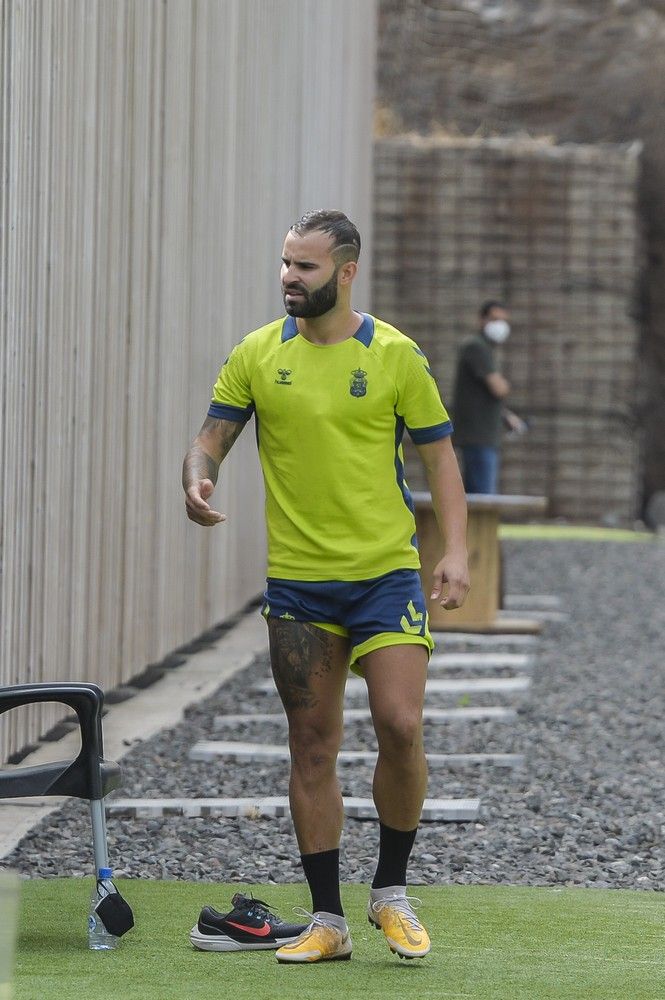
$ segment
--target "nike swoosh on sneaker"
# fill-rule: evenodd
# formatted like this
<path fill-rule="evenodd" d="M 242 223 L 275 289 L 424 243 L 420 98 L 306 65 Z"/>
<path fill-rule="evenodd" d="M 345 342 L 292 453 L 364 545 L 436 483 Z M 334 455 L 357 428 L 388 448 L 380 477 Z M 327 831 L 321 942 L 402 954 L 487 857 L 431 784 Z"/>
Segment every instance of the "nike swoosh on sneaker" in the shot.
<path fill-rule="evenodd" d="M 247 933 L 260 937 L 265 937 L 270 935 L 272 930 L 269 924 L 266 922 L 260 927 L 252 927 L 242 924 L 235 923 L 228 920 L 225 922 L 230 926 Z"/>
<path fill-rule="evenodd" d="M 422 942 L 422 935 L 414 936 L 404 921 L 400 920 L 401 927 L 409 944 L 416 946 L 420 945 Z"/>

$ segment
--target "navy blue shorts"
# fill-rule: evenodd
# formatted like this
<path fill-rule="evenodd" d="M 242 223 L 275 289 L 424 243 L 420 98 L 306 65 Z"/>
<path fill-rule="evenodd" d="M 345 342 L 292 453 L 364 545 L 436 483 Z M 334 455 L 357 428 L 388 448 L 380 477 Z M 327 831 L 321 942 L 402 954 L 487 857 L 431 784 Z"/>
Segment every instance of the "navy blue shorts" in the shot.
<path fill-rule="evenodd" d="M 427 610 L 418 571 L 403 568 L 369 580 L 349 582 L 327 581 L 298 581 L 268 578 L 262 610 L 263 616 L 306 622 L 339 635 L 349 637 L 351 641 L 351 668 L 357 673 L 361 673 L 356 662 L 364 655 L 376 649 L 399 644 L 420 644 L 426 646 L 430 654 L 435 647 L 429 631 Z"/>

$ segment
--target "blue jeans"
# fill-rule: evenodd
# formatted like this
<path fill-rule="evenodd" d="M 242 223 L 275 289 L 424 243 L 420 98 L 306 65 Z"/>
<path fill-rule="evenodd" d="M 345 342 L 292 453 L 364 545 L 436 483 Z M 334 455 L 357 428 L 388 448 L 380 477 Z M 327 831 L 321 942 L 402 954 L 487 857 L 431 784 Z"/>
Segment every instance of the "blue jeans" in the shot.
<path fill-rule="evenodd" d="M 496 447 L 467 445 L 462 447 L 463 465 L 463 473 L 465 492 L 473 494 L 498 494 L 499 464 L 499 453 Z"/>

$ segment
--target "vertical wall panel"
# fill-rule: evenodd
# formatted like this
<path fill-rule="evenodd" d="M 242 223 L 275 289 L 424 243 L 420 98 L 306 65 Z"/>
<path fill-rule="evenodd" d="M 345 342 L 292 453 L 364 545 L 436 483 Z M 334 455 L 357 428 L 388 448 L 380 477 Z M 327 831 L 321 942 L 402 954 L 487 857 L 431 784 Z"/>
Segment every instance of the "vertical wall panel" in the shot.
<path fill-rule="evenodd" d="M 279 257 L 285 229 L 308 208 L 342 207 L 360 225 L 369 252 L 371 212 L 371 133 L 375 28 L 375 0 L 145 0 L 0 0 L 0 225 L 0 457 L 3 469 L 0 517 L 0 682 L 89 679 L 111 688 L 239 607 L 262 590 L 265 557 L 261 480 L 252 428 L 246 430 L 226 462 L 215 499 L 229 515 L 228 523 L 209 532 L 187 523 L 179 481 L 182 456 L 205 416 L 215 374 L 233 345 L 250 329 L 280 314 Z M 57 720 L 58 709 L 49 706 L 0 719 L 2 757 L 32 740 Z M 357 305 L 369 306 L 369 270 L 366 265 L 358 280 Z"/>

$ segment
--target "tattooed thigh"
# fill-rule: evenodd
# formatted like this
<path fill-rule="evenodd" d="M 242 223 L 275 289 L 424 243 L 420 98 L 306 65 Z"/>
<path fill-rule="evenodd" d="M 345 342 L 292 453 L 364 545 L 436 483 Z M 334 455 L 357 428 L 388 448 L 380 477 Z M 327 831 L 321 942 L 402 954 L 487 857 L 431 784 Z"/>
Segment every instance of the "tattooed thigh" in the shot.
<path fill-rule="evenodd" d="M 284 706 L 286 710 L 303 708 L 313 709 L 336 692 L 337 687 L 343 687 L 348 659 L 348 641 L 307 623 L 268 617 L 268 624 L 271 664 L 274 680 Z"/>

